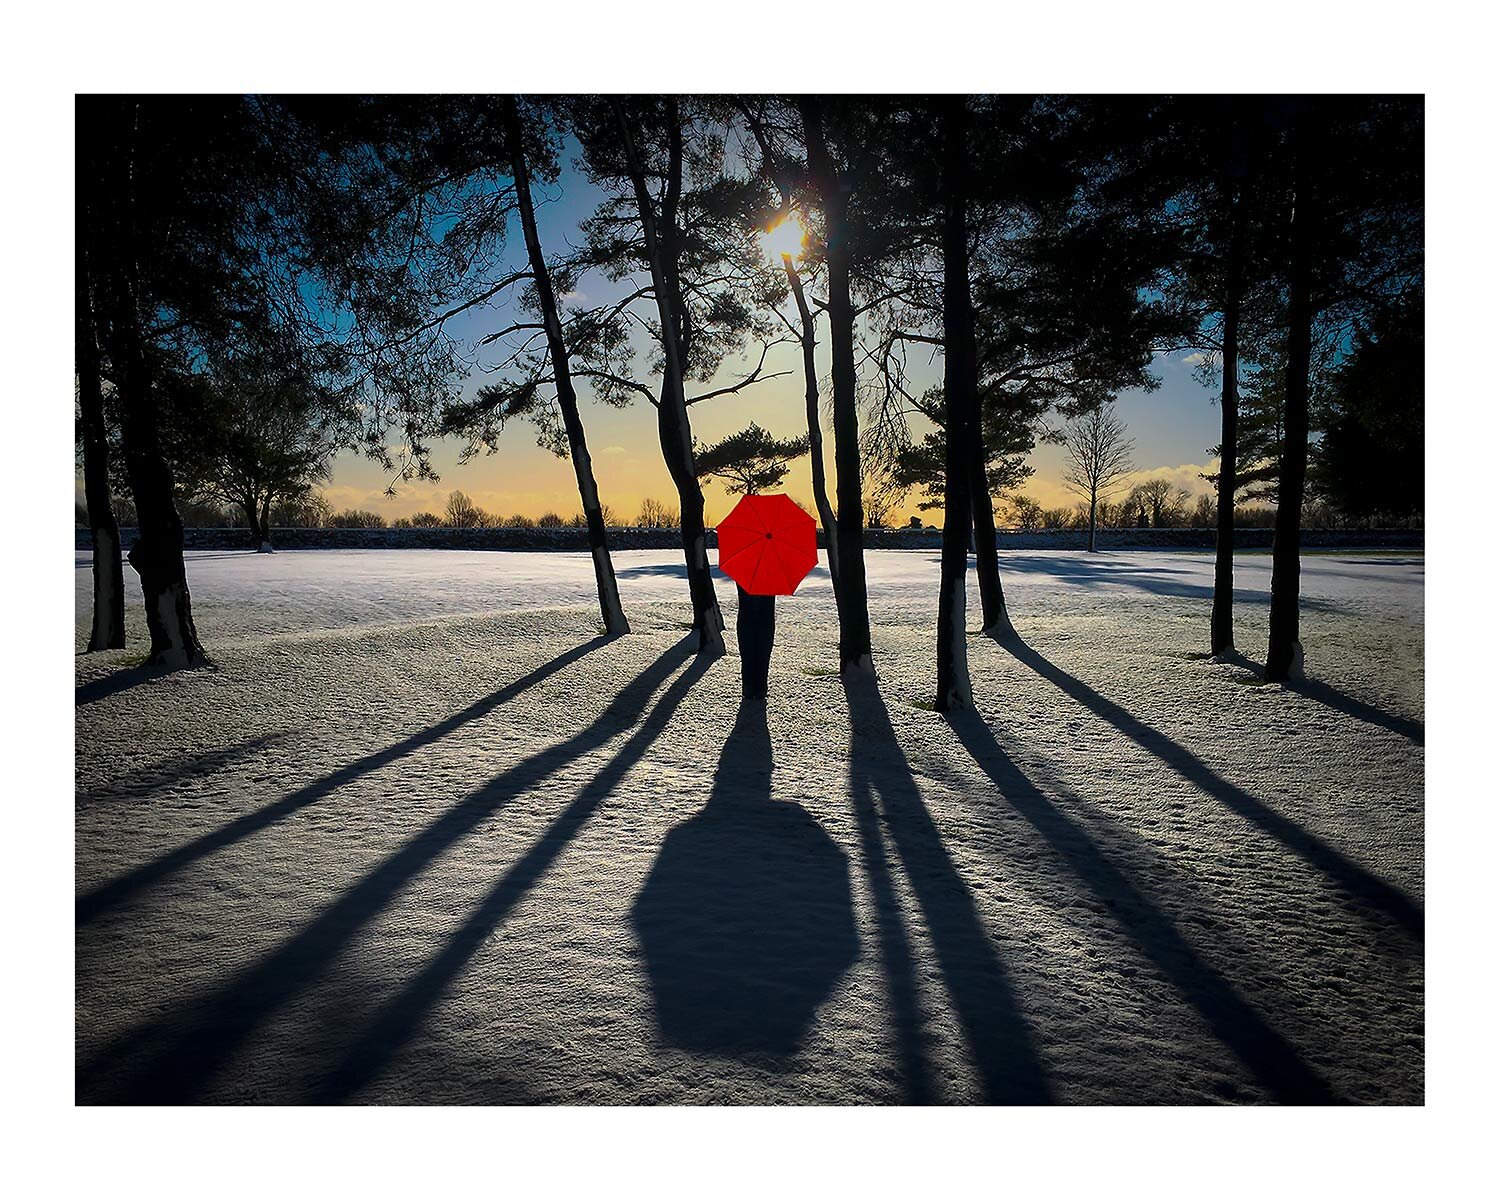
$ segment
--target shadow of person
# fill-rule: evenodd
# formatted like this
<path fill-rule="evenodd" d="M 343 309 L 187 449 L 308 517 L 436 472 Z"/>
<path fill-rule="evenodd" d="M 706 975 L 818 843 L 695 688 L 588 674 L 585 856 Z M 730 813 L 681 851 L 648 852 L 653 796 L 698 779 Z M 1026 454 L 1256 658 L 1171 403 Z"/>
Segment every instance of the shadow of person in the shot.
<path fill-rule="evenodd" d="M 667 1043 L 692 1051 L 729 1057 L 786 1056 L 798 1049 L 818 1010 L 858 955 L 847 858 L 821 827 L 799 804 L 772 799 L 772 751 L 763 702 L 743 701 L 718 763 L 709 800 L 699 813 L 670 832 L 632 909 L 632 923 L 645 959 L 660 1035 Z"/>

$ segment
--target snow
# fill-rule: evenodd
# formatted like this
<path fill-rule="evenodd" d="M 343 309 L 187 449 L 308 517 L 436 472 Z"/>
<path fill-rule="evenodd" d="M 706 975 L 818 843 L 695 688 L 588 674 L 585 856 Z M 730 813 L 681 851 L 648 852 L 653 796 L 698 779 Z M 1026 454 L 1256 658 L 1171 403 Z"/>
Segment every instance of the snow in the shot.
<path fill-rule="evenodd" d="M 769 704 L 742 710 L 733 656 L 701 663 L 681 648 L 692 617 L 680 555 L 642 550 L 614 556 L 631 636 L 602 640 L 589 554 L 397 550 L 192 553 L 194 618 L 214 669 L 147 675 L 139 588 L 127 570 L 129 651 L 77 657 L 77 1082 L 80 1101 L 665 1103 L 1422 1101 L 1423 1095 L 1423 565 L 1421 555 L 1308 554 L 1302 565 L 1307 683 L 1261 686 L 1250 662 L 1264 652 L 1270 556 L 1240 557 L 1235 638 L 1248 659 L 1206 658 L 1211 553 L 1005 553 L 1000 563 L 1019 642 L 968 637 L 976 714 L 932 713 L 938 553 L 872 552 L 868 564 L 877 683 L 838 680 L 836 616 L 823 567 L 779 605 Z M 78 649 L 87 644 L 92 572 L 83 553 L 76 569 Z M 719 601 L 734 620 L 735 588 L 718 576 Z M 971 574 L 968 626 L 981 620 Z"/>

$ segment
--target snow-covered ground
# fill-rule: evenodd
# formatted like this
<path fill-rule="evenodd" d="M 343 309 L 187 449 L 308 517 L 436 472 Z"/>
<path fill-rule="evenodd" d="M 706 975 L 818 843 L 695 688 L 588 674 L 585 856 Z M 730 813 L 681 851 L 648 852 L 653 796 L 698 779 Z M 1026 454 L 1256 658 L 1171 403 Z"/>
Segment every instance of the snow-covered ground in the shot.
<path fill-rule="evenodd" d="M 77 1076 L 79 1100 L 519 1102 L 1419 1102 L 1423 1095 L 1423 569 L 1420 555 L 1308 555 L 1302 566 L 1307 685 L 1261 686 L 1250 663 L 1204 659 L 1212 563 L 1209 554 L 1018 552 L 1001 559 L 1019 642 L 968 641 L 979 714 L 950 721 L 931 711 L 937 554 L 877 551 L 868 558 L 879 688 L 838 680 L 832 598 L 822 569 L 780 606 L 771 700 L 763 712 L 740 708 L 736 659 L 701 665 L 680 646 L 688 610 L 679 557 L 630 551 L 615 558 L 634 635 L 603 642 L 584 554 L 411 551 L 192 554 L 193 610 L 216 669 L 145 678 L 138 590 L 131 595 L 130 652 L 77 658 Z M 1251 661 L 1264 653 L 1270 558 L 1240 558 L 1237 642 Z M 78 648 L 86 641 L 90 571 L 78 556 Z M 734 590 L 719 585 L 733 644 Z"/>

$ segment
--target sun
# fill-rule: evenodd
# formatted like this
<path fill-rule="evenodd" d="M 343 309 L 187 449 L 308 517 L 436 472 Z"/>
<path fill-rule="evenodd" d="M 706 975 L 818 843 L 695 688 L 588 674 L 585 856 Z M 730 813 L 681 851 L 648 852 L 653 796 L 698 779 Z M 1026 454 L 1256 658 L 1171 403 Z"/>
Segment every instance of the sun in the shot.
<path fill-rule="evenodd" d="M 780 263 L 785 254 L 797 259 L 803 254 L 807 235 L 798 215 L 794 211 L 782 217 L 761 233 L 760 238 L 766 254 L 773 263 Z"/>

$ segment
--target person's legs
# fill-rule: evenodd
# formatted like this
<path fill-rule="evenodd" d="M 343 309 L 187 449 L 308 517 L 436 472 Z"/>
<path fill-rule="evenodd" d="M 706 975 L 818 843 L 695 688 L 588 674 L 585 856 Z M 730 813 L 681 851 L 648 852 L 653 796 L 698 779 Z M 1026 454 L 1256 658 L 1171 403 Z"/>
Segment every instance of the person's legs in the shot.
<path fill-rule="evenodd" d="M 740 587 L 737 632 L 741 658 L 742 691 L 747 695 L 762 696 L 767 695 L 769 665 L 774 638 L 775 600 L 773 596 L 752 595 Z"/>

